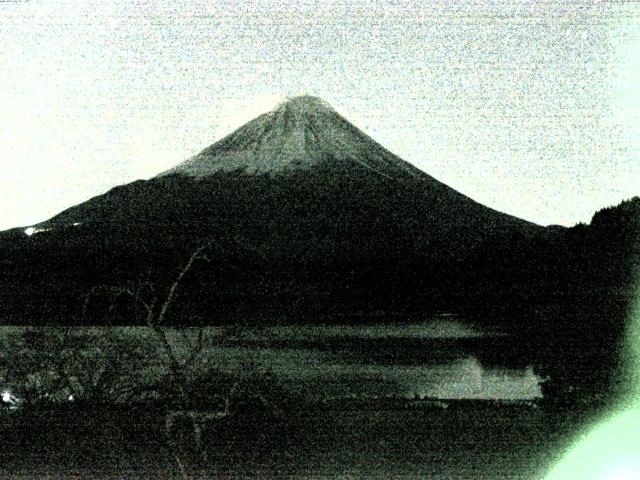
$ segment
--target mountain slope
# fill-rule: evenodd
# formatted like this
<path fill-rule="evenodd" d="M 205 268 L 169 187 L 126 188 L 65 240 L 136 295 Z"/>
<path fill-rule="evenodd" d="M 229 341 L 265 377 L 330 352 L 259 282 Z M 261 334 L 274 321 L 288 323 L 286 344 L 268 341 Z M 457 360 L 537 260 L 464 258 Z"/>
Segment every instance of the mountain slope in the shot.
<path fill-rule="evenodd" d="M 118 223 L 197 224 L 202 228 L 233 229 L 242 223 L 254 233 L 277 236 L 280 229 L 285 229 L 284 236 L 291 235 L 289 227 L 298 226 L 314 237 L 340 229 L 357 236 L 358 225 L 366 237 L 371 232 L 365 229 L 390 229 L 404 237 L 412 237 L 419 247 L 428 248 L 440 240 L 465 249 L 490 235 L 513 229 L 530 232 L 537 229 L 532 224 L 487 208 L 450 188 L 392 154 L 349 123 L 323 101 L 313 97 L 295 97 L 274 110 L 255 119 L 187 161 L 149 181 L 134 182 L 68 210 L 39 226 L 43 228 L 80 223 Z"/>

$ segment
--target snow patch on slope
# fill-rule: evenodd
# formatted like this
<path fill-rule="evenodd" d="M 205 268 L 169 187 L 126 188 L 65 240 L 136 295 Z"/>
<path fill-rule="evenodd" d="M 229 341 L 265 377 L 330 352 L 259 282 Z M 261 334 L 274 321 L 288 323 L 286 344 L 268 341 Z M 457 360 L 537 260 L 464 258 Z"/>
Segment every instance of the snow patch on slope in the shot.
<path fill-rule="evenodd" d="M 250 174 L 277 173 L 294 169 L 309 169 L 328 161 L 364 167 L 376 174 L 390 178 L 400 175 L 416 176 L 423 173 L 394 155 L 347 121 L 322 99 L 310 96 L 301 96 L 288 99 L 273 110 L 254 119 L 185 162 L 160 175 L 175 173 L 196 177 L 204 177 L 218 172 L 243 171 Z"/>

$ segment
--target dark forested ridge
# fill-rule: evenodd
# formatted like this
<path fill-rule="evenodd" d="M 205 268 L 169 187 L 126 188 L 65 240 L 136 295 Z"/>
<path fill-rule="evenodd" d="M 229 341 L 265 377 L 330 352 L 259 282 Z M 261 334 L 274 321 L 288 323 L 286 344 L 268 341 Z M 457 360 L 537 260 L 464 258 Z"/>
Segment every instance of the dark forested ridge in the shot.
<path fill-rule="evenodd" d="M 340 214 L 344 221 L 309 227 L 309 217 L 296 216 L 295 211 L 274 220 L 261 209 L 265 201 L 253 204 L 241 203 L 246 210 L 235 213 L 228 222 L 206 223 L 193 220 L 172 223 L 163 218 L 134 224 L 127 222 L 86 222 L 79 225 L 54 228 L 29 236 L 18 230 L 3 232 L 0 242 L 2 272 L 0 309 L 6 323 L 76 322 L 84 292 L 98 285 L 121 285 L 149 280 L 166 286 L 192 250 L 206 240 L 212 240 L 211 261 L 198 265 L 187 277 L 172 319 L 177 323 L 235 321 L 238 316 L 282 320 L 292 314 L 300 322 L 318 315 L 426 312 L 444 310 L 479 312 L 499 310 L 528 310 L 543 302 L 595 301 L 624 307 L 633 295 L 633 275 L 638 265 L 638 198 L 596 213 L 590 225 L 579 224 L 571 228 L 547 228 L 482 231 L 470 220 L 449 240 L 444 232 L 437 238 L 414 217 L 388 207 L 390 221 L 383 223 L 374 218 L 358 217 L 357 207 L 323 203 L 323 211 L 333 218 Z M 119 323 L 136 323 L 135 319 L 126 316 L 110 319 Z M 100 323 L 105 320 L 93 316 L 85 321 Z M 303 210 L 307 212 L 314 207 L 311 198 Z M 214 208 L 224 202 L 216 198 Z"/>
<path fill-rule="evenodd" d="M 213 244 L 212 261 L 198 267 L 185 294 L 192 292 L 196 303 L 213 302 L 203 312 L 211 312 L 211 323 L 219 322 L 221 312 L 254 304 L 260 309 L 285 311 L 300 303 L 314 311 L 334 310 L 338 305 L 357 310 L 379 309 L 391 301 L 395 310 L 404 308 L 399 304 L 419 297 L 421 288 L 433 288 L 444 268 L 450 268 L 487 240 L 506 236 L 516 229 L 526 239 L 540 228 L 500 215 L 460 196 L 460 204 L 448 202 L 449 190 L 438 185 L 429 192 L 417 185 L 402 189 L 380 177 L 367 178 L 367 182 L 354 181 L 360 173 L 356 167 L 350 174 L 328 179 L 323 171 L 277 177 L 225 174 L 198 181 L 177 176 L 167 177 L 119 188 L 63 214 L 40 227 L 47 230 L 29 236 L 18 230 L 1 235 L 5 288 L 14 289 L 13 295 L 24 295 L 24 304 L 16 311 L 15 321 L 20 321 L 53 288 L 53 302 L 42 320 L 51 319 L 59 300 L 78 290 L 74 295 L 93 286 L 146 279 L 151 268 L 154 281 L 167 282 L 193 249 L 210 239 Z M 199 283 L 210 284 L 200 292 Z M 17 305 L 22 302 L 8 301 L 4 304 Z M 62 223 L 65 214 L 73 217 Z"/>

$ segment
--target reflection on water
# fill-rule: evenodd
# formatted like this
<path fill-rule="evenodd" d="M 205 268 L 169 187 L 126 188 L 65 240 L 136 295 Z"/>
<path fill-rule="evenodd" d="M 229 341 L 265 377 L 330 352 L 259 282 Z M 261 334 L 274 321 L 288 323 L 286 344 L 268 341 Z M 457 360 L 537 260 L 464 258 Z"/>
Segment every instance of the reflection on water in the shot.
<path fill-rule="evenodd" d="M 428 396 L 440 399 L 474 399 L 515 400 L 530 400 L 542 398 L 541 383 L 541 378 L 535 374 L 530 366 L 521 370 L 496 367 L 484 367 L 475 357 L 467 357 L 455 361 L 446 367 L 446 374 L 441 376 L 440 381 L 432 382 L 429 386 L 427 392 Z"/>
<path fill-rule="evenodd" d="M 498 332 L 483 330 L 456 317 L 444 317 L 413 324 L 349 325 L 278 326 L 246 331 L 238 335 L 241 339 L 226 355 L 230 370 L 236 368 L 235 360 L 244 357 L 269 368 L 275 375 L 300 393 L 318 398 L 363 397 L 369 398 L 386 397 L 494 400 L 532 400 L 542 398 L 541 379 L 530 366 L 515 367 L 494 362 L 490 365 L 483 364 L 480 358 L 497 345 L 496 338 L 506 338 Z"/>
<path fill-rule="evenodd" d="M 385 338 L 438 339 L 475 338 L 500 335 L 496 332 L 484 331 L 474 326 L 449 315 L 435 319 L 416 323 L 395 323 L 379 325 L 314 325 L 292 326 L 277 326 L 259 330 L 259 334 L 264 338 L 316 338 L 339 337 L 352 337 L 376 339 Z"/>

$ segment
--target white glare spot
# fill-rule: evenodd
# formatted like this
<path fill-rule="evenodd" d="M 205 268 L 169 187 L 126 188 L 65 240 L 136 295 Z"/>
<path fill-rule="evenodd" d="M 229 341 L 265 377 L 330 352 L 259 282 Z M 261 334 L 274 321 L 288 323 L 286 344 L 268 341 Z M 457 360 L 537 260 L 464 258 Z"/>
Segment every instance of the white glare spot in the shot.
<path fill-rule="evenodd" d="M 29 227 L 24 230 L 25 235 L 31 236 L 37 233 L 49 231 L 51 229 L 45 228 L 39 228 L 33 227 Z"/>
<path fill-rule="evenodd" d="M 74 225 L 72 226 L 79 226 L 81 222 L 76 222 L 72 224 Z"/>
<path fill-rule="evenodd" d="M 73 401 L 74 399 L 73 393 L 72 395 L 71 393 L 68 397 L 68 401 Z"/>
<path fill-rule="evenodd" d="M 2 401 L 6 403 L 10 403 L 11 401 L 11 396 L 10 392 L 6 392 L 6 391 L 2 393 Z"/>

